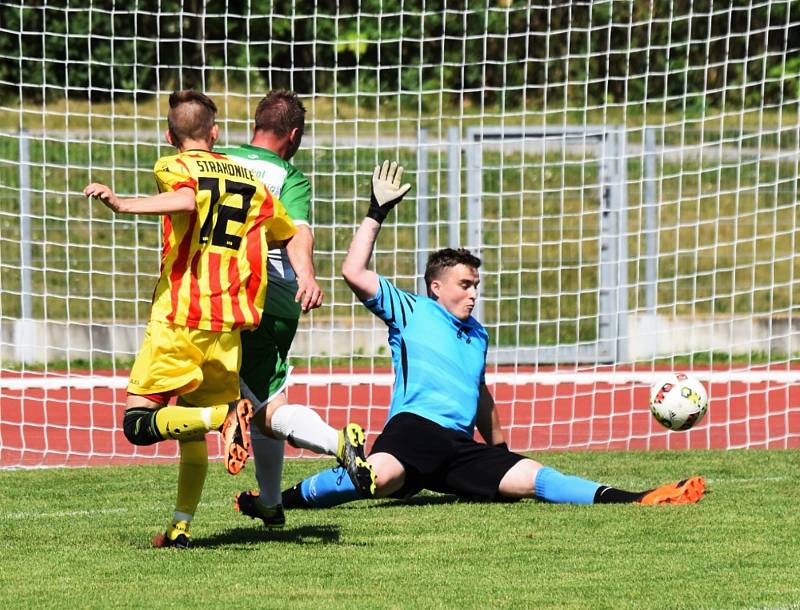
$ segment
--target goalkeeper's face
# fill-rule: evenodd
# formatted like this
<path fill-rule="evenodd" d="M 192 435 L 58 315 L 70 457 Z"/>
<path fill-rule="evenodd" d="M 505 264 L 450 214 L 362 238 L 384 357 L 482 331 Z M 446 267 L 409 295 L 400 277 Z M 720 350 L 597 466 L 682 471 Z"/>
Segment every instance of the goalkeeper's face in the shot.
<path fill-rule="evenodd" d="M 471 314 L 474 308 L 477 297 L 477 288 L 480 281 L 478 270 L 465 264 L 459 264 L 452 267 L 445 268 L 440 275 L 431 281 L 430 288 L 433 297 L 449 312 L 460 320 L 466 320 Z"/>

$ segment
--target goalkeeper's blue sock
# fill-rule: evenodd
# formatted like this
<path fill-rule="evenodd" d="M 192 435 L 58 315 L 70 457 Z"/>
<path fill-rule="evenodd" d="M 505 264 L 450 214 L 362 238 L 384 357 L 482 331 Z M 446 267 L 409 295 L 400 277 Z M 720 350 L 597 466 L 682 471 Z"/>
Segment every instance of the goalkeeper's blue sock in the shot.
<path fill-rule="evenodd" d="M 326 508 L 339 505 L 350 501 L 359 499 L 363 497 L 353 484 L 345 469 L 336 467 L 318 473 L 305 479 L 300 483 L 291 488 L 284 491 L 282 495 L 282 504 L 287 508 Z"/>
<path fill-rule="evenodd" d="M 538 472 L 535 478 L 535 496 L 548 502 L 559 503 L 592 504 L 595 500 L 595 495 L 602 486 L 600 484 L 573 476 L 565 475 L 550 467 L 542 467 Z"/>

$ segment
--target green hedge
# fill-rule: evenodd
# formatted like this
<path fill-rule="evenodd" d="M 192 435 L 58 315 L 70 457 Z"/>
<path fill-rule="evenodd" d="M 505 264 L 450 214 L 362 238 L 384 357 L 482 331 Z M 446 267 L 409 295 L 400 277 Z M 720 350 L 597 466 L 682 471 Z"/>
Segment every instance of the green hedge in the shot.
<path fill-rule="evenodd" d="M 721 3 L 708 0 L 661 2 L 542 2 L 536 7 L 525 1 L 409 0 L 401 10 L 389 9 L 383 0 L 285 1 L 254 0 L 250 2 L 141 0 L 122 10 L 114 1 L 35 1 L 16 8 L 4 8 L 0 41 L 0 97 L 50 101 L 65 95 L 98 100 L 129 98 L 182 87 L 203 87 L 221 78 L 234 88 L 255 78 L 268 87 L 290 87 L 303 94 L 354 94 L 385 96 L 422 108 L 456 102 L 513 108 L 524 103 L 537 108 L 581 107 L 625 103 L 634 113 L 638 105 L 655 103 L 661 112 L 693 112 L 705 107 L 728 108 L 796 100 L 800 89 L 800 0 L 756 4 L 743 0 Z"/>

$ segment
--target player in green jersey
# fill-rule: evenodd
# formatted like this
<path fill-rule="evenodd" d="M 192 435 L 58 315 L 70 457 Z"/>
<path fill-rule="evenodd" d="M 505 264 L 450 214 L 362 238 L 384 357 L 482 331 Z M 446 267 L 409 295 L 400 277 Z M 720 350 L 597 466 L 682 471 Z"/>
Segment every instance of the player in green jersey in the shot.
<path fill-rule="evenodd" d="M 252 171 L 283 204 L 298 229 L 296 235 L 284 247 L 269 250 L 267 296 L 262 320 L 256 331 L 242 334 L 242 361 L 240 376 L 242 395 L 252 401 L 255 412 L 251 434 L 258 490 L 241 492 L 237 497 L 237 507 L 243 514 L 261 519 L 267 527 L 281 527 L 285 522 L 281 500 L 280 484 L 285 440 L 294 446 L 334 456 L 347 471 L 354 484 L 367 495 L 374 493 L 374 472 L 364 457 L 364 433 L 359 425 L 351 423 L 338 431 L 327 425 L 316 412 L 304 405 L 289 404 L 286 391 L 291 371 L 287 356 L 296 331 L 300 315 L 320 306 L 324 295 L 316 281 L 313 260 L 314 238 L 310 223 L 311 188 L 307 177 L 289 162 L 300 147 L 305 123 L 305 109 L 295 93 L 288 91 L 271 91 L 259 102 L 255 115 L 255 126 L 251 143 L 236 147 L 215 148 L 215 152 L 227 154 Z"/>

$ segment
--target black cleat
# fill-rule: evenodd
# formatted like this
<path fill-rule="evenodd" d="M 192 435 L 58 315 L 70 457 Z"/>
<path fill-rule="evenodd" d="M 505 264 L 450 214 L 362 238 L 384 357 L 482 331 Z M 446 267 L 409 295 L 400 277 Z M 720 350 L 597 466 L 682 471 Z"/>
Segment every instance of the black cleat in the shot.
<path fill-rule="evenodd" d="M 376 492 L 376 475 L 373 467 L 367 460 L 364 452 L 365 436 L 363 429 L 358 424 L 350 423 L 339 432 L 339 444 L 337 452 L 337 460 L 347 473 L 353 483 L 365 498 L 374 497 Z"/>
<path fill-rule="evenodd" d="M 166 532 L 157 534 L 152 538 L 151 543 L 154 548 L 174 548 L 185 549 L 190 547 L 190 540 L 188 530 L 188 523 L 185 521 L 179 521 L 169 526 Z"/>
<path fill-rule="evenodd" d="M 254 519 L 261 519 L 265 527 L 272 529 L 284 528 L 286 521 L 282 504 L 278 504 L 273 506 L 267 506 L 261 502 L 258 491 L 254 490 L 252 491 L 243 491 L 236 496 L 235 507 L 237 511 Z"/>

